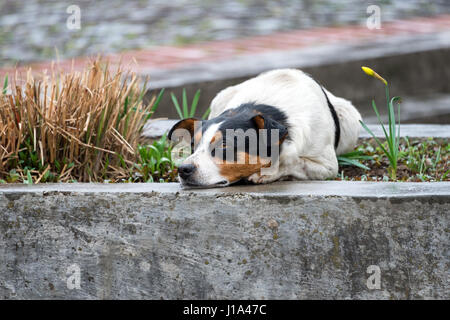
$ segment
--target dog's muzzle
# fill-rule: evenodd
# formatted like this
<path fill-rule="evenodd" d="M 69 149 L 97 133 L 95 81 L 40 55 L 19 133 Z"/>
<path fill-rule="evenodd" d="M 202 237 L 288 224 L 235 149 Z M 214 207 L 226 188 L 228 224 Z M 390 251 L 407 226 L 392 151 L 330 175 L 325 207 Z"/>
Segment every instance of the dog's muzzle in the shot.
<path fill-rule="evenodd" d="M 189 180 L 190 177 L 195 173 L 196 169 L 196 168 L 194 165 L 190 164 L 183 164 L 178 167 L 178 172 L 180 176 L 183 180 Z"/>
<path fill-rule="evenodd" d="M 216 183 L 209 184 L 205 184 L 198 181 L 195 177 L 195 173 L 197 172 L 197 168 L 195 165 L 189 164 L 183 164 L 178 167 L 178 172 L 182 186 L 187 187 L 207 188 L 214 187 L 223 187 L 229 185 L 229 182 L 225 180 L 222 180 Z"/>

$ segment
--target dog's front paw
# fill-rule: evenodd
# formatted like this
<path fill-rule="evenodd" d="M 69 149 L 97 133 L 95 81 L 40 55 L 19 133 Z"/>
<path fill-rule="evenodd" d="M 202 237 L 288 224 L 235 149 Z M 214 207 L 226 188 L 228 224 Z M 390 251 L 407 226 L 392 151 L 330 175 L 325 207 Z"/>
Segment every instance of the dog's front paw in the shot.
<path fill-rule="evenodd" d="M 259 173 L 255 173 L 253 174 L 247 178 L 247 182 L 248 181 L 252 183 L 257 184 L 259 179 L 262 176 Z"/>
<path fill-rule="evenodd" d="M 247 180 L 255 184 L 264 184 L 272 182 L 276 180 L 277 180 L 278 176 L 276 175 L 262 175 L 259 173 L 255 173 L 251 175 Z"/>

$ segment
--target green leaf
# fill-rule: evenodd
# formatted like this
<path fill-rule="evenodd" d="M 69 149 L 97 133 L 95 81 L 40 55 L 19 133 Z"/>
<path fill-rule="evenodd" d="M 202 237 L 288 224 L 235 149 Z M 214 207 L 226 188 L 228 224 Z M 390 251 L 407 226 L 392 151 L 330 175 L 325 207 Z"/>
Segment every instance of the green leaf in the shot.
<path fill-rule="evenodd" d="M 202 120 L 206 120 L 209 115 L 211 111 L 211 108 L 209 107 L 202 116 Z"/>
<path fill-rule="evenodd" d="M 31 171 L 27 170 L 27 183 L 28 185 L 32 185 L 33 183 L 32 177 L 30 172 Z"/>
<path fill-rule="evenodd" d="M 184 118 L 179 105 L 178 102 L 178 101 L 176 97 L 172 91 L 171 96 L 171 98 L 173 102 L 175 108 L 178 114 L 180 119 L 184 119 Z"/>
<path fill-rule="evenodd" d="M 370 170 L 371 169 L 358 161 L 352 159 L 344 158 L 338 156 L 337 158 L 339 162 L 340 165 L 343 166 L 348 165 L 352 165 L 366 170 Z"/>
<path fill-rule="evenodd" d="M 377 118 L 382 128 L 386 138 L 388 138 L 388 135 L 385 128 L 383 124 L 379 113 L 374 100 L 372 100 L 372 106 L 377 116 Z"/>
<path fill-rule="evenodd" d="M 155 152 L 155 156 L 157 157 L 158 160 L 161 156 L 161 154 L 157 147 L 153 145 L 150 145 L 149 148 L 150 149 L 154 151 Z"/>
<path fill-rule="evenodd" d="M 148 114 L 145 120 L 148 120 L 154 112 L 155 112 L 159 105 L 164 93 L 165 89 L 164 87 L 163 89 L 161 89 L 156 100 L 155 101 L 150 111 L 149 116 Z"/>
<path fill-rule="evenodd" d="M 435 168 L 439 162 L 440 160 L 441 147 L 439 146 L 436 156 L 435 160 L 433 164 L 434 169 Z"/>
<path fill-rule="evenodd" d="M 105 113 L 107 108 L 104 108 L 102 111 L 100 119 L 99 127 L 97 131 L 96 144 L 97 148 L 98 147 L 100 142 L 102 133 L 105 120 Z"/>
<path fill-rule="evenodd" d="M 158 166 L 164 163 L 170 163 L 171 161 L 171 160 L 165 157 L 161 157 L 158 162 Z"/>
<path fill-rule="evenodd" d="M 450 169 L 446 171 L 441 178 L 441 181 L 445 181 L 447 177 L 450 173 Z"/>
<path fill-rule="evenodd" d="M 363 151 L 357 150 L 344 154 L 343 154 L 338 157 L 344 158 L 348 158 L 362 160 L 373 160 L 373 157 L 368 155 L 365 155 Z"/>
<path fill-rule="evenodd" d="M 389 154 L 381 142 L 367 126 L 368 125 L 364 124 L 361 120 L 359 121 L 363 127 L 375 140 L 379 146 L 383 151 L 387 156 Z"/>
<path fill-rule="evenodd" d="M 2 91 L 5 96 L 7 92 L 8 80 L 8 74 L 6 74 L 4 81 L 3 89 Z"/>
<path fill-rule="evenodd" d="M 189 117 L 188 106 L 187 99 L 186 90 L 187 89 L 183 88 L 182 99 L 183 112 L 183 116 L 184 118 L 188 118 Z"/>
<path fill-rule="evenodd" d="M 200 96 L 200 90 L 197 90 L 194 97 L 191 105 L 190 116 L 191 118 L 195 116 L 195 114 L 198 103 Z"/>

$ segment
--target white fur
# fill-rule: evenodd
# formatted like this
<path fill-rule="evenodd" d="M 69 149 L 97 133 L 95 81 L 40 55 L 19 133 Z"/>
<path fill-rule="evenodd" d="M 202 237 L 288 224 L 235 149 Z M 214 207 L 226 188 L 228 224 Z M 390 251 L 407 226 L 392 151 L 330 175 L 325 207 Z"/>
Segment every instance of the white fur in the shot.
<path fill-rule="evenodd" d="M 338 148 L 334 150 L 335 125 L 324 94 L 319 84 L 300 70 L 290 69 L 280 69 L 267 72 L 234 86 L 224 89 L 213 99 L 209 119 L 216 117 L 226 110 L 238 107 L 242 104 L 252 102 L 270 105 L 278 108 L 286 114 L 289 125 L 288 134 L 289 138 L 283 142 L 278 171 L 277 173 L 269 176 L 263 176 L 258 172 L 248 178 L 255 183 L 266 183 L 281 179 L 292 178 L 304 180 L 309 179 L 324 179 L 336 176 L 338 172 L 338 165 L 336 156 L 353 150 L 357 141 L 360 126 L 359 121 L 362 117 L 350 101 L 335 96 L 327 90 L 326 92 L 339 117 L 341 133 Z M 216 171 L 209 178 L 205 172 L 210 170 L 210 162 L 205 163 L 199 161 L 198 171 L 204 171 L 202 182 L 211 184 L 218 179 Z"/>

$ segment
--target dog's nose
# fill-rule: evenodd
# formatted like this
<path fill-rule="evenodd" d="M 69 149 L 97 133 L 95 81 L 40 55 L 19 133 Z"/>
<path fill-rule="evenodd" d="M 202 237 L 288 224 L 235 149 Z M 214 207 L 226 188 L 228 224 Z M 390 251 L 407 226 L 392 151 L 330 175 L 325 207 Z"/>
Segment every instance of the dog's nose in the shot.
<path fill-rule="evenodd" d="M 184 164 L 178 167 L 178 172 L 182 179 L 187 179 L 194 173 L 196 168 L 194 165 L 190 164 Z"/>

